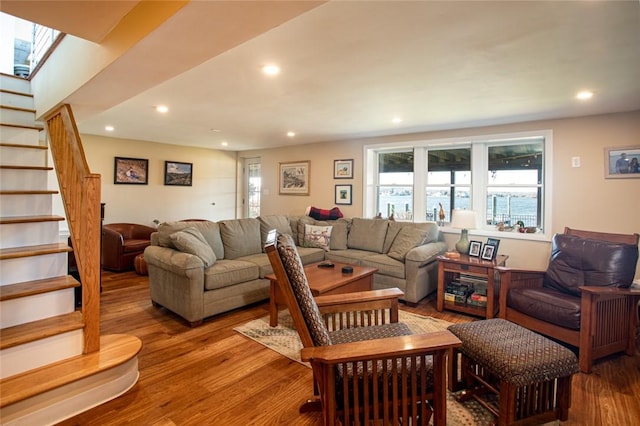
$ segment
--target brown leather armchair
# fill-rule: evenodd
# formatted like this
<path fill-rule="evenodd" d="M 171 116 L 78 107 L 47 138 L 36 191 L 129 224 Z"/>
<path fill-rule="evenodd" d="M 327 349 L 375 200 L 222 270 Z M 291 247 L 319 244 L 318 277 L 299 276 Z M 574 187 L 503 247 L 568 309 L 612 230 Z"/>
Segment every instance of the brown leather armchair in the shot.
<path fill-rule="evenodd" d="M 126 271 L 134 269 L 134 260 L 136 256 L 144 252 L 145 248 L 150 245 L 150 236 L 157 229 L 147 226 L 138 224 L 126 223 L 114 223 L 103 225 L 102 238 L 102 245 L 101 260 L 102 268 L 114 271 Z"/>
<path fill-rule="evenodd" d="M 526 271 L 503 267 L 497 268 L 500 274 L 500 317 L 542 334 L 578 348 L 580 371 L 589 373 L 595 360 L 621 351 L 632 356 L 635 352 L 635 339 L 637 319 L 636 307 L 640 296 L 640 291 L 629 288 L 633 280 L 638 259 L 638 234 L 612 234 L 577 230 L 565 228 L 564 234 L 554 235 L 551 257 L 546 271 Z"/>

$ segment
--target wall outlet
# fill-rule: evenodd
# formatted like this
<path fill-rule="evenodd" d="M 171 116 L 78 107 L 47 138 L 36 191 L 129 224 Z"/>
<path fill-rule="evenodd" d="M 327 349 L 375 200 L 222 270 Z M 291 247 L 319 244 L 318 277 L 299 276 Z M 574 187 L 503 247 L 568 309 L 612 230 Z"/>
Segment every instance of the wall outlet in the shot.
<path fill-rule="evenodd" d="M 572 157 L 571 162 L 573 168 L 577 168 L 581 166 L 581 161 L 580 157 L 576 156 L 577 157 Z"/>

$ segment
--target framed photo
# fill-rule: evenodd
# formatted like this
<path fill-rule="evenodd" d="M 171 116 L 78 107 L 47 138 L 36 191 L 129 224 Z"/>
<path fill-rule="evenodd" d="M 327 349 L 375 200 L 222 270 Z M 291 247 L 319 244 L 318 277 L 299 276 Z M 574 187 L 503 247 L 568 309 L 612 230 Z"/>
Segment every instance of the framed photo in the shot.
<path fill-rule="evenodd" d="M 478 241 L 470 241 L 469 252 L 469 256 L 476 257 L 480 257 L 482 245 L 482 243 Z"/>
<path fill-rule="evenodd" d="M 285 162 L 279 163 L 279 167 L 278 171 L 279 175 L 279 195 L 309 195 L 310 181 L 310 161 L 299 161 L 297 162 Z"/>
<path fill-rule="evenodd" d="M 148 159 L 131 158 L 121 157 L 115 157 L 114 166 L 114 184 L 135 184 L 144 185 L 148 184 Z"/>
<path fill-rule="evenodd" d="M 500 244 L 500 240 L 495 238 L 487 238 L 487 243 L 485 244 L 493 245 L 495 248 L 494 259 L 496 254 L 497 256 L 498 249 Z"/>
<path fill-rule="evenodd" d="M 334 160 L 334 179 L 353 179 L 353 165 L 354 159 L 345 159 L 343 160 Z"/>
<path fill-rule="evenodd" d="M 192 163 L 177 162 L 171 161 L 165 161 L 164 178 L 164 185 L 181 186 L 192 186 L 192 171 L 193 167 Z"/>
<path fill-rule="evenodd" d="M 348 185 L 335 185 L 335 205 L 352 205 L 352 185 L 350 184 Z"/>
<path fill-rule="evenodd" d="M 635 146 L 614 148 L 605 148 L 605 178 L 640 178 L 640 145 Z"/>
<path fill-rule="evenodd" d="M 495 257 L 497 251 L 496 247 L 490 244 L 484 244 L 483 248 L 482 249 L 482 253 L 481 257 L 483 260 L 492 261 Z"/>

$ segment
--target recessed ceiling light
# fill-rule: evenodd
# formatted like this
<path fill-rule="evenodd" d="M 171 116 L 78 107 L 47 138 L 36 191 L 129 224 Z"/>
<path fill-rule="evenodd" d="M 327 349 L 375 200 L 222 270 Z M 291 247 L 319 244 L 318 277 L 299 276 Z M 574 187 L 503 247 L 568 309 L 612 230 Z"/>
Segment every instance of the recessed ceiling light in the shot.
<path fill-rule="evenodd" d="M 263 66 L 262 70 L 264 74 L 271 76 L 272 76 L 276 75 L 280 73 L 280 69 L 277 65 L 273 64 L 269 64 L 264 66 Z"/>
<path fill-rule="evenodd" d="M 291 131 L 289 131 L 288 133 L 287 131 L 287 136 L 290 137 L 294 137 L 296 135 L 295 132 Z"/>
<path fill-rule="evenodd" d="M 582 91 L 578 93 L 577 92 L 576 98 L 580 100 L 587 100 L 592 98 L 594 94 L 593 92 L 589 91 Z"/>
<path fill-rule="evenodd" d="M 403 121 L 402 118 L 398 117 L 394 117 L 392 120 L 392 122 L 397 124 L 398 123 L 402 122 Z"/>
<path fill-rule="evenodd" d="M 114 127 L 110 125 L 106 125 L 108 126 L 105 126 L 105 130 L 109 132 L 110 132 L 114 131 Z"/>
<path fill-rule="evenodd" d="M 166 105 L 159 105 L 157 106 L 156 107 L 156 111 L 160 113 L 164 113 L 168 112 L 169 109 L 168 108 Z"/>
<path fill-rule="evenodd" d="M 222 141 L 221 144 L 223 146 L 228 146 L 228 142 L 226 141 Z"/>

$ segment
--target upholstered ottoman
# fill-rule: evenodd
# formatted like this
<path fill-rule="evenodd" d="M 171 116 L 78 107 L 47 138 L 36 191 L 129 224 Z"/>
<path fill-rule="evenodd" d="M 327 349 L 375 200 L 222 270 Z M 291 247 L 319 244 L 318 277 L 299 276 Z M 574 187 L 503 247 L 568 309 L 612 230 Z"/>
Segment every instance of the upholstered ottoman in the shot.
<path fill-rule="evenodd" d="M 148 275 L 148 267 L 144 258 L 144 253 L 142 253 L 137 255 L 134 259 L 134 266 L 135 272 L 139 275 Z"/>
<path fill-rule="evenodd" d="M 448 329 L 462 341 L 462 346 L 450 356 L 449 371 L 449 388 L 453 391 L 465 389 L 459 398 L 463 399 L 474 398 L 497 417 L 497 425 L 535 424 L 558 420 L 567 420 L 570 403 L 572 375 L 578 371 L 578 359 L 572 351 L 538 334 L 503 319 L 490 319 L 449 326 Z"/>

